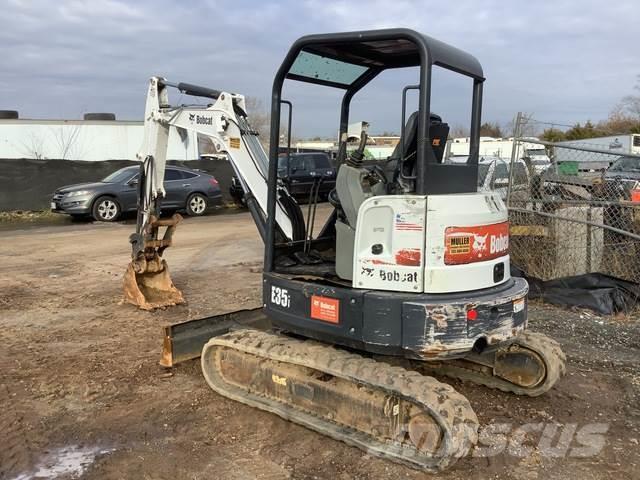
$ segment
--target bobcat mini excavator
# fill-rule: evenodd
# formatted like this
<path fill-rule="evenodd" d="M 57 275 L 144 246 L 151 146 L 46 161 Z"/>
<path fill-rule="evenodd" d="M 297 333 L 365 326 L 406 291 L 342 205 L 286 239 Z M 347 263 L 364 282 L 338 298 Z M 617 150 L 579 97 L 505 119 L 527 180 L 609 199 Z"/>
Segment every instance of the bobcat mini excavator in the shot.
<path fill-rule="evenodd" d="M 277 415 L 377 455 L 423 470 L 441 470 L 468 453 L 477 440 L 478 420 L 466 397 L 428 375 L 435 373 L 520 395 L 537 396 L 549 390 L 564 373 L 565 358 L 557 342 L 543 335 L 527 331 L 527 282 L 510 276 L 508 211 L 498 194 L 477 191 L 479 133 L 484 76 L 481 66 L 472 55 L 407 28 L 304 36 L 292 45 L 273 82 L 269 156 L 264 152 L 250 124 L 244 96 L 152 77 L 147 98 L 139 222 L 132 239 L 134 268 L 130 267 L 128 282 L 136 297 L 136 276 L 146 279 L 142 290 L 168 295 L 168 304 L 180 301 L 160 255 L 170 243 L 176 219 L 165 220 L 169 233 L 158 240 L 159 212 L 169 126 L 188 129 L 211 138 L 217 151 L 227 155 L 244 190 L 246 202 L 265 245 L 262 309 L 186 322 L 166 329 L 163 365 L 199 356 L 206 381 L 219 394 Z M 285 79 L 344 91 L 341 107 L 337 180 L 329 199 L 334 210 L 316 237 L 312 234 L 313 217 L 305 216 L 278 177 L 279 132 L 282 104 L 287 104 L 291 122 L 291 104 L 281 98 Z M 367 134 L 363 132 L 358 150 L 346 154 L 350 103 L 354 95 L 385 70 L 418 66 L 420 83 L 403 88 L 401 141 L 389 160 L 373 165 L 363 160 Z M 432 68 L 444 68 L 468 78 L 473 85 L 470 152 L 467 164 L 446 164 L 442 159 L 449 128 L 445 120 L 430 111 Z M 169 106 L 168 87 L 210 100 L 210 106 Z M 418 111 L 406 116 L 407 91 L 417 90 Z"/>

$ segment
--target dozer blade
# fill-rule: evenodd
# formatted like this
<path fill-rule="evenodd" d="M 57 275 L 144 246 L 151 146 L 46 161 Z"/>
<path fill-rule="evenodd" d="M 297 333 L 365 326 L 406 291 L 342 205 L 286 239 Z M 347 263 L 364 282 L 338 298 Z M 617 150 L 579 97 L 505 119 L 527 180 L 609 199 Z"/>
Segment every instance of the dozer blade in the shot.
<path fill-rule="evenodd" d="M 447 385 L 425 376 L 312 341 L 304 341 L 254 329 L 240 329 L 211 339 L 204 347 L 201 358 L 202 371 L 210 387 L 223 396 L 269 412 L 366 451 L 371 454 L 426 471 L 440 471 L 468 453 L 477 440 L 478 420 L 467 399 Z"/>
<path fill-rule="evenodd" d="M 204 345 L 213 337 L 221 335 L 235 329 L 251 327 L 266 330 L 271 329 L 271 323 L 264 313 L 263 308 L 248 309 L 226 313 L 219 315 L 195 319 L 169 325 L 163 327 L 163 345 L 160 365 L 167 367 L 172 367 L 182 362 L 200 357 Z"/>
<path fill-rule="evenodd" d="M 145 262 L 144 266 L 140 267 L 136 262 L 131 262 L 128 266 L 124 276 L 124 297 L 126 302 L 133 304 L 144 310 L 151 310 L 181 304 L 185 302 L 183 295 L 173 284 L 171 279 L 166 261 L 158 257 L 151 261 Z"/>

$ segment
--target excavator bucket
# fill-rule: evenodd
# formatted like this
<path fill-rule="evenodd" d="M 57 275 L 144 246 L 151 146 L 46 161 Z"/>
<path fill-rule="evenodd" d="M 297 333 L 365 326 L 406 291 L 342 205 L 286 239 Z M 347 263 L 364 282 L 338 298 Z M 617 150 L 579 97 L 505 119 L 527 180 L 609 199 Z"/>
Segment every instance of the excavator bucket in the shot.
<path fill-rule="evenodd" d="M 135 305 L 144 310 L 151 310 L 181 304 L 185 302 L 182 292 L 175 287 L 171 279 L 166 261 L 159 258 L 160 269 L 156 270 L 155 269 L 137 272 L 133 261 L 128 266 L 124 278 L 124 291 L 125 301 Z M 151 264 L 155 266 L 155 262 L 148 262 L 147 265 Z"/>
<path fill-rule="evenodd" d="M 144 246 L 136 257 L 129 263 L 124 276 L 124 300 L 144 310 L 150 310 L 172 306 L 185 303 L 182 292 L 175 287 L 171 279 L 167 263 L 161 256 L 162 252 L 171 244 L 172 236 L 177 224 L 182 218 L 179 214 L 175 214 L 171 219 L 159 220 L 154 217 L 149 225 L 156 237 L 158 227 L 165 226 L 167 230 L 163 239 L 159 240 L 155 239 L 143 240 Z"/>

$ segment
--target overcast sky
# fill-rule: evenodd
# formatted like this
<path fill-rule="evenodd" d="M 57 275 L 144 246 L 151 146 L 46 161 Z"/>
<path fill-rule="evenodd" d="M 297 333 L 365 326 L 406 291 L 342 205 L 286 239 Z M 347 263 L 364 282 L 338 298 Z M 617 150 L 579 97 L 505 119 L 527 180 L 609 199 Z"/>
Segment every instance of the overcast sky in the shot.
<path fill-rule="evenodd" d="M 267 106 L 273 76 L 292 42 L 300 36 L 311 33 L 394 27 L 410 27 L 472 53 L 481 61 L 486 76 L 483 119 L 507 123 L 518 110 L 532 112 L 537 118 L 561 123 L 604 119 L 622 96 L 631 93 L 640 69 L 639 29 L 640 7 L 637 0 L 474 1 L 355 1 L 309 0 L 274 2 L 265 1 L 165 0 L 120 1 L 116 0 L 3 0 L 0 10 L 0 57 L 3 63 L 0 78 L 0 109 L 18 109 L 22 118 L 80 118 L 84 112 L 114 112 L 120 119 L 141 119 L 147 78 L 156 73 L 174 81 L 184 81 L 255 96 Z M 351 120 L 369 120 L 374 132 L 399 131 L 401 88 L 414 79 L 415 72 L 384 74 L 356 97 Z M 286 91 L 294 103 L 294 134 L 301 136 L 332 135 L 338 127 L 339 92 L 329 88 L 296 86 Z M 452 75 L 436 76 L 433 108 L 453 125 L 468 123 L 471 86 Z M 189 97 L 174 95 L 175 102 L 192 101 Z"/>

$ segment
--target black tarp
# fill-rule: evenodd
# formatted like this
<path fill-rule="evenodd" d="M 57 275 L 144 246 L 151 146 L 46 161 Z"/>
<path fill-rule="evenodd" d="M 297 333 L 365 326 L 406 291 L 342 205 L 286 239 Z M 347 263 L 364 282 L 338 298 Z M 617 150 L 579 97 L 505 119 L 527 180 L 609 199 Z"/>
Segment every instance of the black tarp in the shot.
<path fill-rule="evenodd" d="M 529 298 L 542 300 L 555 305 L 586 308 L 603 315 L 612 315 L 618 313 L 626 313 L 636 308 L 640 299 L 640 288 L 638 284 L 600 273 L 591 273 L 546 281 L 526 276 L 522 270 L 512 264 L 511 271 L 512 276 L 525 278 L 530 285 Z"/>

